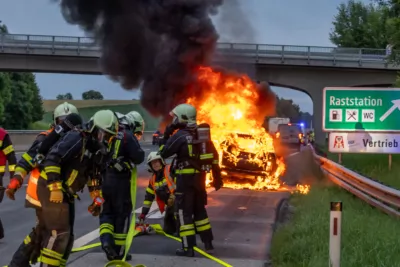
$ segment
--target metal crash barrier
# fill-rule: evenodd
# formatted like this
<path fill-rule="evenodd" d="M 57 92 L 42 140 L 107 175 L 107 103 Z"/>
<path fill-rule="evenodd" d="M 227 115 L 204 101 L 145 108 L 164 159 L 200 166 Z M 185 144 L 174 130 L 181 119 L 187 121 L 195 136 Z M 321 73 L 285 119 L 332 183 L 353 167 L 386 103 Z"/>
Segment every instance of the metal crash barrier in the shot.
<path fill-rule="evenodd" d="M 310 146 L 314 153 L 314 157 L 317 163 L 321 165 L 321 170 L 325 173 L 330 180 L 336 184 L 369 204 L 390 215 L 400 217 L 400 213 L 398 209 L 400 208 L 400 191 L 398 190 L 382 184 L 344 167 L 337 163 L 324 157 L 317 155 L 312 147 Z"/>

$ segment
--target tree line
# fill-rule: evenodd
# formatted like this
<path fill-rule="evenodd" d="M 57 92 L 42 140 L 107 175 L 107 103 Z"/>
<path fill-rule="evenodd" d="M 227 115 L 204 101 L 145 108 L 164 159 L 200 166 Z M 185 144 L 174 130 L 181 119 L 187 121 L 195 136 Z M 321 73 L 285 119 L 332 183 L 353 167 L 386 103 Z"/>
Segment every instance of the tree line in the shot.
<path fill-rule="evenodd" d="M 42 120 L 44 112 L 40 92 L 35 80 L 35 76 L 31 73 L 15 72 L 0 72 L 0 125 L 7 129 L 28 129 L 28 126 L 33 122 Z M 8 33 L 7 27 L 0 22 L 0 33 Z"/>
<path fill-rule="evenodd" d="M 82 93 L 82 99 L 85 100 L 103 100 L 104 98 L 100 91 L 93 90 L 89 90 L 87 91 Z M 73 100 L 73 98 L 72 94 L 68 92 L 69 93 L 63 94 L 58 94 L 56 97 L 57 100 Z"/>
<path fill-rule="evenodd" d="M 400 58 L 398 54 L 400 50 L 400 0 L 372 0 L 367 3 L 354 0 L 350 0 L 346 3 L 343 3 L 338 6 L 336 15 L 333 21 L 333 28 L 330 34 L 330 38 L 331 42 L 339 47 L 367 48 L 378 49 L 386 49 L 391 58 L 396 64 L 400 63 Z M 400 86 L 400 77 L 399 74 L 394 82 L 394 86 Z"/>

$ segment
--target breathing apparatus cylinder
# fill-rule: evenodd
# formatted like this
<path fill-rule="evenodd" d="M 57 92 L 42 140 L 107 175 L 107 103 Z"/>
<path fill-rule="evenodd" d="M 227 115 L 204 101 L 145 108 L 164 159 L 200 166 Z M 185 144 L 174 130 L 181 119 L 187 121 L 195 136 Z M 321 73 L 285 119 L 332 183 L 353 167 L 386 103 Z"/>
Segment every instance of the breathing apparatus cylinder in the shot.
<path fill-rule="evenodd" d="M 194 141 L 194 142 L 197 146 L 199 151 L 199 159 L 201 163 L 201 170 L 206 172 L 210 172 L 212 167 L 213 156 L 214 156 L 212 151 L 210 151 L 209 146 L 209 142 L 211 142 L 211 136 L 210 125 L 206 123 L 201 123 L 203 124 L 199 124 L 196 130 L 196 137 Z"/>

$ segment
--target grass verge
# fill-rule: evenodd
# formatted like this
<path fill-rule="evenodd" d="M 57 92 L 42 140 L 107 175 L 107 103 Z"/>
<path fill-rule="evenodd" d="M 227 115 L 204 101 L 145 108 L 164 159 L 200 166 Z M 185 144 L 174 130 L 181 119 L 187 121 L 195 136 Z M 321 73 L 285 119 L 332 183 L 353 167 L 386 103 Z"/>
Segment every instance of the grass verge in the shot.
<path fill-rule="evenodd" d="M 36 121 L 38 122 L 31 123 L 28 128 L 30 130 L 45 130 L 49 129 L 49 124 L 51 124 L 46 122 L 40 121 Z"/>
<path fill-rule="evenodd" d="M 295 209 L 293 216 L 289 222 L 283 225 L 279 226 L 273 237 L 271 253 L 273 267 L 311 267 L 328 266 L 329 258 L 329 202 L 334 201 L 343 201 L 342 224 L 342 267 L 366 267 L 385 266 L 390 267 L 398 266 L 400 259 L 398 237 L 400 233 L 399 220 L 391 217 L 373 208 L 337 186 L 317 184 L 312 187 L 309 195 L 293 195 L 290 200 L 291 204 Z"/>

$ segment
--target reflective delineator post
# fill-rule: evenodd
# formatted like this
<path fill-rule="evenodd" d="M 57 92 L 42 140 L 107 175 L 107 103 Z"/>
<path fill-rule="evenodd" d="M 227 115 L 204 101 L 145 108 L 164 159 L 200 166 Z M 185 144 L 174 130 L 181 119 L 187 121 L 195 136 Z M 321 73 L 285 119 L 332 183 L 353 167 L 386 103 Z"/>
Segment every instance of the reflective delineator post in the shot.
<path fill-rule="evenodd" d="M 329 267 L 340 267 L 341 244 L 341 228 L 342 206 L 342 202 L 330 202 L 330 228 L 329 251 Z"/>

